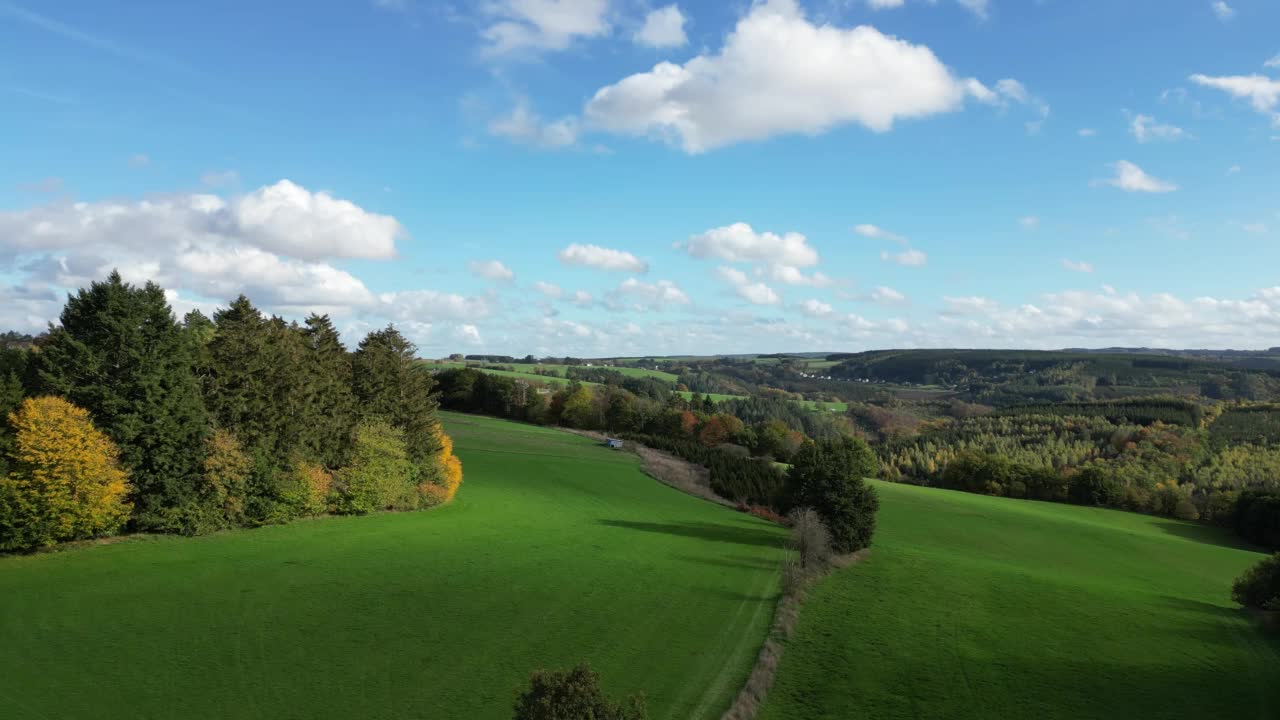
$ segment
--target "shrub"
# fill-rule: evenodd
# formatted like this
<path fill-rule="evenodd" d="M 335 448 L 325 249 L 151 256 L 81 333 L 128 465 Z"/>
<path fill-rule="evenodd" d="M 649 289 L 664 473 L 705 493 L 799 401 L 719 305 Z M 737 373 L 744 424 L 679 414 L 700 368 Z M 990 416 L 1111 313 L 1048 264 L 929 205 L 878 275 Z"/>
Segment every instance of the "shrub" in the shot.
<path fill-rule="evenodd" d="M 327 511 L 334 480 L 333 475 L 319 464 L 296 457 L 289 470 L 284 474 L 281 484 L 281 501 L 288 509 L 289 513 L 295 517 L 317 516 L 323 514 Z"/>
<path fill-rule="evenodd" d="M 1248 570 L 1234 582 L 1231 595 L 1235 601 L 1243 606 L 1257 609 L 1280 610 L 1280 552 L 1271 557 L 1263 560 Z"/>
<path fill-rule="evenodd" d="M 599 675 L 584 663 L 568 671 L 536 671 L 532 674 L 529 688 L 518 695 L 514 709 L 513 720 L 646 720 L 648 716 L 643 695 L 631 696 L 625 704 L 615 704 L 605 696 L 599 685 Z"/>
<path fill-rule="evenodd" d="M 127 474 L 120 466 L 116 445 L 91 423 L 88 412 L 59 397 L 27 398 L 9 420 L 14 432 L 11 473 L 0 481 L 0 550 L 25 549 L 69 540 L 84 539 L 112 534 L 121 530 L 133 507 L 125 498 L 130 490 Z"/>
<path fill-rule="evenodd" d="M 1176 502 L 1173 513 L 1174 517 L 1183 520 L 1192 521 L 1200 519 L 1200 512 L 1196 505 L 1188 498 L 1182 498 Z"/>
<path fill-rule="evenodd" d="M 413 466 L 408 457 L 403 431 L 382 420 L 364 421 L 357 426 L 351 454 L 351 463 L 334 475 L 334 511 L 339 513 L 362 514 L 384 509 L 410 509 L 416 506 L 417 494 L 413 478 Z"/>
<path fill-rule="evenodd" d="M 875 527 L 875 515 L 879 507 L 877 492 L 863 479 L 874 473 L 878 466 L 875 456 L 865 442 L 850 437 L 836 440 L 806 443 L 796 454 L 788 478 L 790 496 L 795 507 L 811 507 L 820 515 L 831 536 L 832 547 L 839 552 L 854 552 L 870 545 Z"/>
<path fill-rule="evenodd" d="M 434 427 L 435 441 L 440 448 L 439 452 L 432 458 L 426 471 L 418 473 L 419 479 L 417 489 L 421 505 L 428 507 L 448 502 L 452 500 L 461 484 L 463 477 L 461 461 L 453 453 L 453 442 L 437 421 Z"/>

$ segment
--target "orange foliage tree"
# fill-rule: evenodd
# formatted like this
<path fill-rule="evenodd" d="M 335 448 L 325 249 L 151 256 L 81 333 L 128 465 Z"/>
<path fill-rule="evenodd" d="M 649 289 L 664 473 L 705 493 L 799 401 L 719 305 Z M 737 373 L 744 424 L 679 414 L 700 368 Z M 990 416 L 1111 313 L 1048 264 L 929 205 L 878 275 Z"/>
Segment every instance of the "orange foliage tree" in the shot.
<path fill-rule="evenodd" d="M 11 454 L 12 472 L 0 481 L 0 550 L 25 549 L 64 541 L 104 536 L 120 531 L 133 508 L 126 498 L 130 490 L 127 472 L 120 466 L 116 445 L 93 425 L 87 411 L 57 397 L 26 398 L 19 410 L 8 417 L 15 436 Z"/>
<path fill-rule="evenodd" d="M 462 482 L 463 475 L 461 461 L 453 453 L 453 441 L 443 430 L 438 420 L 434 425 L 432 431 L 436 445 L 442 449 L 433 457 L 434 466 L 418 486 L 419 492 L 424 504 L 429 506 L 448 502 L 452 500 Z"/>

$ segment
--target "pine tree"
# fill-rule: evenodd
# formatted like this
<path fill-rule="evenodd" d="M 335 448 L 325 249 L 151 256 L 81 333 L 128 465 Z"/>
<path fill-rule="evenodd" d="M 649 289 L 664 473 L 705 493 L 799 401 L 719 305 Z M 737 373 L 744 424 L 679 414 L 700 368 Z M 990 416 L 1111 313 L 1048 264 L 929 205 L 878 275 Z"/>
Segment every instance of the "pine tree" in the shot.
<path fill-rule="evenodd" d="M 328 316 L 313 314 L 306 319 L 303 332 L 308 350 L 307 376 L 309 383 L 308 425 L 313 429 L 307 437 L 306 454 L 329 468 L 341 467 L 350 445 L 352 434 L 356 421 L 356 401 L 352 386 L 352 360 Z"/>
<path fill-rule="evenodd" d="M 366 418 L 382 418 L 404 432 L 409 459 L 418 467 L 420 473 L 429 471 L 429 465 L 441 450 L 437 429 L 436 402 L 432 394 L 434 382 L 427 370 L 419 365 L 416 358 L 416 347 L 391 325 L 384 329 L 369 333 L 361 342 L 353 358 L 353 385 L 361 417 Z"/>
<path fill-rule="evenodd" d="M 105 282 L 96 282 L 69 298 L 59 321 L 34 357 L 40 391 L 59 395 L 88 410 L 96 424 L 119 446 L 122 462 L 130 469 L 134 487 L 135 523 L 145 530 L 184 531 L 184 513 L 194 504 L 207 419 L 193 371 L 193 349 L 176 321 L 160 287 L 150 282 L 141 288 L 123 282 L 118 272 L 112 272 Z"/>

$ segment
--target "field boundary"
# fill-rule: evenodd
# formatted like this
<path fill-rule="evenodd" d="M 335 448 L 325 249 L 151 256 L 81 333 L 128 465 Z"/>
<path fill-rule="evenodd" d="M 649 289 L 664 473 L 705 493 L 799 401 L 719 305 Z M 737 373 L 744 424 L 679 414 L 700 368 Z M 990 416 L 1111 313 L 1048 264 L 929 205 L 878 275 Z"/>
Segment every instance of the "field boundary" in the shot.
<path fill-rule="evenodd" d="M 628 439 L 625 448 L 640 459 L 642 472 L 663 484 L 695 497 L 727 507 L 737 509 L 738 504 L 716 493 L 710 485 L 710 472 L 705 468 L 670 453 L 654 449 Z M 608 438 L 602 432 L 567 428 L 559 428 L 565 432 L 596 440 L 602 443 Z"/>
<path fill-rule="evenodd" d="M 869 551 L 864 549 L 848 555 L 838 556 L 822 571 L 809 573 L 800 577 L 798 581 L 788 586 L 784 579 L 783 594 L 776 605 L 773 622 L 745 684 L 728 710 L 721 716 L 721 720 L 754 720 L 763 706 L 771 689 L 786 646 L 794 634 L 799 615 L 809 590 L 819 581 L 834 572 L 851 566 L 865 558 Z"/>

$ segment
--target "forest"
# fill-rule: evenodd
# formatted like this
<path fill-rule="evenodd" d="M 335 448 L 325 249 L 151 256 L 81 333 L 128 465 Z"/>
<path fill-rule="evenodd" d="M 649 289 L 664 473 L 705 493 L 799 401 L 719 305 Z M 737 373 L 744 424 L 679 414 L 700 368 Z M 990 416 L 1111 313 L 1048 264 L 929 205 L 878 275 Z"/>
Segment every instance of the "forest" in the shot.
<path fill-rule="evenodd" d="M 115 273 L 69 297 L 58 323 L 38 339 L 7 337 L 0 353 L 0 541 L 0 550 L 21 550 L 132 531 L 199 534 L 235 527 L 281 523 L 305 516 L 426 508 L 451 500 L 462 479 L 462 468 L 438 420 L 432 378 L 416 363 L 416 348 L 393 327 L 372 331 L 350 352 L 328 316 L 310 315 L 302 324 L 264 315 L 243 295 L 209 318 L 196 310 L 177 321 L 159 285 L 132 286 Z"/>

